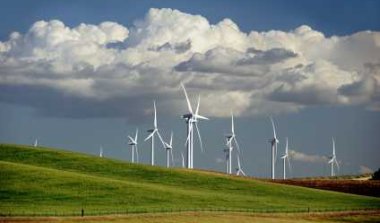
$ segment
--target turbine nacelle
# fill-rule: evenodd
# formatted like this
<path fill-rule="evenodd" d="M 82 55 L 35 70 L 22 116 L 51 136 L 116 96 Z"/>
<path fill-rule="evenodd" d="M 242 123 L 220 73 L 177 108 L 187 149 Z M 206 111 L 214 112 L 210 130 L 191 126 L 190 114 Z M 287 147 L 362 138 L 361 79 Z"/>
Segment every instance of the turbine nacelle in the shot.
<path fill-rule="evenodd" d="M 188 119 L 188 120 L 192 118 L 193 116 L 193 114 L 189 113 L 190 114 L 186 114 L 182 115 L 183 120 L 184 119 Z"/>
<path fill-rule="evenodd" d="M 279 140 L 276 138 L 271 139 L 267 140 L 271 143 L 273 144 L 271 145 L 279 143 Z"/>

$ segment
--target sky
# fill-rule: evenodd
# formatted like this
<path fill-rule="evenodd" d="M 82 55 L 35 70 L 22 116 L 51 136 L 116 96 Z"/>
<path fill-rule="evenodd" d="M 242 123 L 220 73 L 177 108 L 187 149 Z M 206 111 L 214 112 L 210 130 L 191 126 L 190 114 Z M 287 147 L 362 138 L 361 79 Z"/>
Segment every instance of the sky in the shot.
<path fill-rule="evenodd" d="M 270 177 L 270 145 L 268 140 L 273 136 L 269 116 L 274 117 L 280 142 L 278 154 L 284 154 L 285 138 L 289 138 L 292 177 L 329 175 L 328 159 L 332 152 L 332 136 L 336 141 L 336 152 L 340 167 L 339 174 L 356 174 L 376 170 L 380 167 L 380 143 L 377 139 L 380 129 L 380 1 L 156 1 L 110 1 L 13 1 L 3 1 L 0 13 L 0 143 L 33 144 L 36 138 L 41 146 L 55 147 L 97 155 L 102 145 L 106 157 L 129 160 L 131 155 L 127 137 L 139 128 L 139 146 L 141 162 L 149 164 L 150 142 L 143 142 L 153 124 L 153 100 L 157 102 L 158 126 L 165 140 L 169 140 L 170 132 L 174 132 L 174 151 L 176 166 L 180 165 L 180 152 L 185 150 L 186 128 L 181 116 L 188 111 L 180 83 L 185 85 L 194 107 L 200 94 L 200 113 L 211 120 L 198 122 L 205 151 L 201 152 L 196 140 L 194 163 L 195 168 L 225 171 L 225 134 L 230 132 L 231 112 L 234 113 L 237 138 L 241 148 L 242 167 L 249 176 Z M 156 164 L 166 165 L 164 149 L 156 143 Z M 278 158 L 276 172 L 278 178 L 282 172 L 281 162 Z M 236 167 L 235 155 L 232 166 Z"/>

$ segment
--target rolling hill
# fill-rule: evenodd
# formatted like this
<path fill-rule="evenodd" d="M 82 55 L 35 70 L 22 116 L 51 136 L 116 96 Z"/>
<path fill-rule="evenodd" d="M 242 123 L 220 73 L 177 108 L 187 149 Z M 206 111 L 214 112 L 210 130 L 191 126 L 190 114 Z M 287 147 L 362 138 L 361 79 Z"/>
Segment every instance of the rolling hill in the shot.
<path fill-rule="evenodd" d="M 56 212 L 66 214 L 74 213 L 83 208 L 89 213 L 109 213 L 119 210 L 139 210 L 152 211 L 164 208 L 169 209 L 184 210 L 204 208 L 221 208 L 267 210 L 287 211 L 293 209 L 329 209 L 344 208 L 349 209 L 380 208 L 380 199 L 376 198 L 279 184 L 264 181 L 197 170 L 189 170 L 178 168 L 169 169 L 139 164 L 132 164 L 128 162 L 50 148 L 36 148 L 28 146 L 0 144 L 0 214 L 15 214 L 52 213 Z"/>

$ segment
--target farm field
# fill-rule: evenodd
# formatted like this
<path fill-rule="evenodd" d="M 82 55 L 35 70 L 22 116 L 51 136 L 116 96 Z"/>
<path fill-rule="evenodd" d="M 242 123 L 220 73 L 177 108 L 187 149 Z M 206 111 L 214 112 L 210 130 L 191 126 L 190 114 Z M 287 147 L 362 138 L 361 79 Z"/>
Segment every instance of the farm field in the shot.
<path fill-rule="evenodd" d="M 195 210 L 203 211 L 209 209 L 226 209 L 230 212 L 236 210 L 249 210 L 253 212 L 292 212 L 321 211 L 371 209 L 380 209 L 380 198 L 362 196 L 273 183 L 253 179 L 197 170 L 173 169 L 136 164 L 56 149 L 2 144 L 0 148 L 0 177 L 1 181 L 0 198 L 0 213 L 4 216 L 30 216 L 34 215 L 51 216 L 61 215 L 70 216 L 78 215 L 83 208 L 85 215 L 105 215 L 113 213 L 140 212 L 184 211 Z"/>
<path fill-rule="evenodd" d="M 0 218 L 0 222 L 7 223 L 38 223 L 36 222 L 53 223 L 59 222 L 72 223 L 82 222 L 91 223 L 96 223 L 100 222 L 105 223 L 120 223 L 124 222 L 135 223 L 170 223 L 174 222 L 181 223 L 202 222 L 207 223 L 232 223 L 237 222 L 246 223 L 250 222 L 271 223 L 277 222 L 280 223 L 323 223 L 338 222 L 361 223 L 363 222 L 370 223 L 380 222 L 380 211 L 370 211 L 368 212 L 351 212 L 335 213 L 291 214 L 255 214 L 233 213 L 191 213 L 159 214 L 127 215 L 129 216 L 117 215 L 105 216 L 79 217 L 55 217 L 33 218 Z"/>
<path fill-rule="evenodd" d="M 357 180 L 335 179 L 290 179 L 288 180 L 274 180 L 273 182 L 284 184 L 300 186 L 319 189 L 335 191 L 349 193 L 369 196 L 380 197 L 380 180 Z"/>

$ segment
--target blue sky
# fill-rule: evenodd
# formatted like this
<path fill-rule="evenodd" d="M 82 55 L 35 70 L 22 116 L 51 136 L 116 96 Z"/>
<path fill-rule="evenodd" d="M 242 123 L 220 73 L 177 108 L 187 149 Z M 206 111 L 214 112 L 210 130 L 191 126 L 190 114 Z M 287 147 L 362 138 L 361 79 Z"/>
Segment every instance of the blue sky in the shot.
<path fill-rule="evenodd" d="M 53 1 L 24 1 L 16 0 L 14 1 L 4 1 L 0 11 L 2 18 L 2 27 L 0 34 L 1 39 L 7 38 L 10 32 L 17 30 L 24 31 L 29 28 L 32 22 L 43 19 L 47 20 L 54 19 L 59 19 L 72 26 L 82 23 L 99 23 L 106 20 L 115 21 L 130 27 L 134 20 L 143 16 L 149 8 L 172 8 L 193 14 L 199 14 L 207 18 L 210 22 L 214 23 L 225 18 L 230 18 L 238 24 L 243 31 L 248 31 L 253 29 L 261 31 L 272 29 L 289 30 L 301 25 L 306 24 L 329 35 L 344 35 L 364 30 L 380 30 L 379 0 L 359 1 L 352 0 L 346 1 L 342 0 L 332 1 L 325 0 L 317 1 L 304 1 L 300 0 L 282 1 L 271 0 L 267 1 L 230 1 L 226 0 L 196 1 L 152 1 L 147 0 L 135 1 L 112 0 L 108 1 L 95 0 L 90 2 L 81 0 Z"/>
<path fill-rule="evenodd" d="M 212 120 L 199 123 L 206 151 L 203 155 L 196 148 L 195 167 L 224 171 L 223 154 L 223 135 L 229 131 L 229 111 L 237 112 L 236 127 L 239 141 L 243 150 L 243 167 L 249 175 L 264 177 L 269 175 L 269 140 L 271 131 L 268 115 L 274 115 L 280 138 L 280 153 L 282 153 L 286 135 L 290 138 L 290 148 L 299 153 L 293 162 L 293 176 L 327 175 L 329 170 L 323 159 L 331 153 L 331 136 L 337 139 L 337 155 L 342 165 L 341 175 L 379 168 L 380 146 L 377 135 L 380 130 L 379 93 L 380 48 L 379 44 L 380 16 L 380 1 L 145 1 L 4 1 L 0 13 L 0 76 L 0 142 L 30 144 L 38 137 L 41 145 L 58 147 L 96 154 L 100 145 L 104 147 L 106 156 L 130 160 L 126 137 L 138 126 L 142 132 L 150 127 L 152 99 L 157 99 L 160 128 L 166 137 L 172 129 L 175 133 L 174 145 L 177 152 L 184 149 L 185 135 L 184 121 L 178 118 L 186 109 L 178 83 L 184 81 L 193 100 L 198 93 L 202 94 L 201 110 Z M 114 32 L 105 40 L 101 39 L 92 46 L 98 51 L 83 56 L 78 48 L 88 50 L 88 38 L 102 38 L 103 21 L 111 21 Z M 82 23 L 95 25 L 97 30 L 93 33 L 85 28 L 79 40 L 73 41 L 72 36 L 81 30 L 77 27 Z M 145 133 L 141 135 L 140 150 L 142 161 L 148 163 L 150 143 L 141 141 Z M 63 31 L 62 25 L 71 31 L 67 37 L 71 41 L 55 45 Z M 164 166 L 164 151 L 157 146 L 157 161 Z M 190 32 L 179 33 L 178 26 L 195 32 L 186 39 L 180 38 Z M 15 30 L 22 36 L 11 43 L 10 36 Z M 201 31 L 207 23 L 215 26 Z M 46 24 L 34 24 L 40 20 L 46 20 Z M 236 25 L 239 31 L 227 30 Z M 226 17 L 233 22 L 221 23 Z M 179 11 L 165 11 L 160 8 L 168 8 Z M 299 157 L 302 152 L 309 160 Z M 57 19 L 62 23 L 48 23 Z M 277 172 L 282 172 L 279 164 Z"/>

